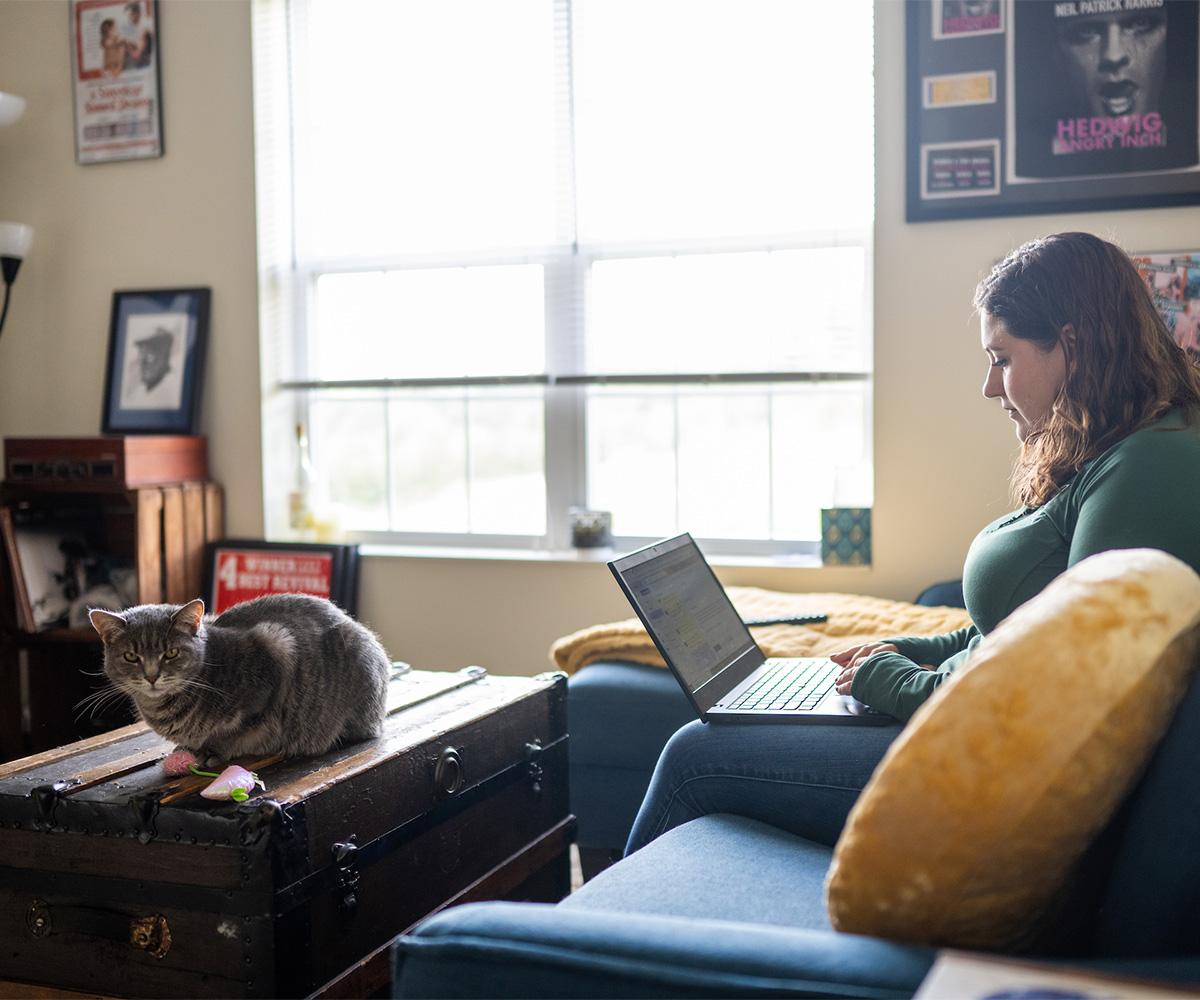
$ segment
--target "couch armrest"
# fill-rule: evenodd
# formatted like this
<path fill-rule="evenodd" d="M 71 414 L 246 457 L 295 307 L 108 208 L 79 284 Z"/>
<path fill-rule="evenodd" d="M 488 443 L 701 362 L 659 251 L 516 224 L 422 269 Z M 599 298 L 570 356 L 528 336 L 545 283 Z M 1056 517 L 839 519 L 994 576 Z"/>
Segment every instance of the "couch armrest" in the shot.
<path fill-rule="evenodd" d="M 427 920 L 394 943 L 395 997 L 750 997 L 754 996 L 910 998 L 933 962 L 933 949 L 898 945 L 864 937 L 781 927 L 555 907 L 547 905 L 494 902 L 458 907 Z"/>

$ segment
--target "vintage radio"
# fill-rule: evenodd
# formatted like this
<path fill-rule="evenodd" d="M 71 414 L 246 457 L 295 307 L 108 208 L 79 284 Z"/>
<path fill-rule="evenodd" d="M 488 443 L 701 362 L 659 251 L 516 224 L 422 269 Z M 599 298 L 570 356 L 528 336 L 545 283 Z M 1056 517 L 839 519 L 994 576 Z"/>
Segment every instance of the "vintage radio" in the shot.
<path fill-rule="evenodd" d="M 7 485 L 73 491 L 127 490 L 144 486 L 204 480 L 208 477 L 206 437 L 200 436 L 141 435 L 137 436 L 77 438 L 5 438 L 5 476 Z"/>

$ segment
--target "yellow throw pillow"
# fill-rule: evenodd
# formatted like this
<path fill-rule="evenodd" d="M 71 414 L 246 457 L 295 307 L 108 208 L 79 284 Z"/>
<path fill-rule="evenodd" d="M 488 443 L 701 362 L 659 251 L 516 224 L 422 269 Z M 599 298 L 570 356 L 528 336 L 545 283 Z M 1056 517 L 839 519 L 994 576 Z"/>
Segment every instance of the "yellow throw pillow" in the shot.
<path fill-rule="evenodd" d="M 838 930 L 922 944 L 980 949 L 1016 949 L 1031 940 L 1073 867 L 1131 787 L 1164 732 L 1183 693 L 1200 651 L 1200 577 L 1183 562 L 1154 549 L 1103 552 L 1077 564 L 998 626 L 977 649 L 964 669 L 924 704 L 887 753 L 850 814 L 826 881 L 826 902 L 833 926 Z"/>

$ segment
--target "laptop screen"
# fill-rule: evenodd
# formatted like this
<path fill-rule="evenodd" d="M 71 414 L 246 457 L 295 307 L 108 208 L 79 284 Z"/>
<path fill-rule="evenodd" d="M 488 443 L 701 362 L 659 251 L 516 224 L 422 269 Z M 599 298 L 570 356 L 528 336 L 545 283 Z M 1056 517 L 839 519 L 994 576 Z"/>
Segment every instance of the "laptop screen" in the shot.
<path fill-rule="evenodd" d="M 689 689 L 694 692 L 754 644 L 751 636 L 691 537 L 686 534 L 648 547 L 613 562 L 613 569 L 618 573 L 643 620 L 652 630 L 662 650 Z"/>

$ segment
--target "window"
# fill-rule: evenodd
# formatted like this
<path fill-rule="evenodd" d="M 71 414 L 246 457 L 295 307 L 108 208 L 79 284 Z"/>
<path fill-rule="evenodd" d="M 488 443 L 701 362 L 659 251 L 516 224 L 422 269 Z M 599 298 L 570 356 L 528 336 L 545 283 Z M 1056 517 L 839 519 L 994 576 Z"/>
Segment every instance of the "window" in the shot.
<path fill-rule="evenodd" d="M 570 505 L 610 510 L 623 543 L 689 529 L 716 551 L 805 552 L 816 544 L 820 507 L 871 503 L 870 283 L 873 204 L 872 10 L 869 0 L 825 4 L 775 0 L 371 0 L 255 0 L 256 116 L 269 532 L 286 533 L 286 491 L 299 465 L 294 427 L 305 427 L 316 502 L 362 540 L 566 548 Z"/>

